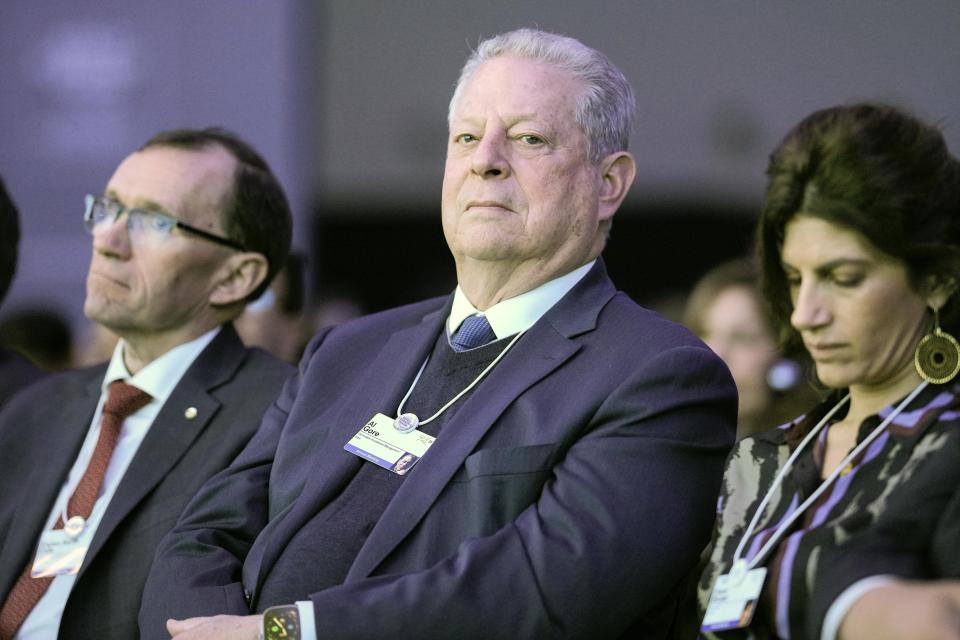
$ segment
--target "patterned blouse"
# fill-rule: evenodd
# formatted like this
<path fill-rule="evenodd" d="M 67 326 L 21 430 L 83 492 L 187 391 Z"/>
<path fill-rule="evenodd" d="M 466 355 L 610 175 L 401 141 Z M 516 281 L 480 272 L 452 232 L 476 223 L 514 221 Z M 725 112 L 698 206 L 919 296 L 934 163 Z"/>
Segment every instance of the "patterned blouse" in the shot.
<path fill-rule="evenodd" d="M 825 614 L 835 599 L 854 582 L 873 575 L 892 575 L 910 578 L 960 577 L 960 386 L 957 382 L 946 385 L 930 385 L 922 391 L 791 527 L 762 564 L 769 572 L 750 628 L 709 634 L 709 638 L 819 638 Z M 701 615 L 717 577 L 730 570 L 735 549 L 776 474 L 802 439 L 843 396 L 837 392 L 811 412 L 781 427 L 741 440 L 730 454 L 718 503 L 718 515 L 710 562 L 699 583 Z M 777 526 L 820 485 L 828 427 L 800 455 L 769 503 L 744 551 L 748 560 L 755 556 Z M 863 421 L 857 436 L 858 444 L 892 412 L 899 401 Z M 834 418 L 841 419 L 845 407 Z"/>

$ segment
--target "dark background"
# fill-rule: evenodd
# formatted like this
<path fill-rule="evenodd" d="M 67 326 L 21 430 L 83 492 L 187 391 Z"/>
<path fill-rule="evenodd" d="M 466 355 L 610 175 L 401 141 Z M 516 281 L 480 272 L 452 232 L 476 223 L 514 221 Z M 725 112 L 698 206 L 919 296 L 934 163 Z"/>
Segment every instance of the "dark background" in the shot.
<path fill-rule="evenodd" d="M 892 100 L 941 125 L 955 153 L 960 149 L 960 4 L 957 0 L 825 1 L 608 0 L 598 3 L 575 0 L 409 0 L 225 0 L 142 2 L 119 0 L 6 0 L 0 8 L 0 171 L 21 210 L 23 233 L 19 274 L 0 316 L 28 306 L 44 306 L 63 316 L 79 335 L 86 326 L 81 309 L 90 246 L 81 224 L 83 195 L 100 191 L 121 159 L 162 128 L 219 124 L 235 131 L 261 149 L 287 189 L 296 217 L 295 247 L 307 256 L 313 306 L 341 297 L 369 311 L 448 291 L 454 282 L 439 223 L 439 197 L 445 149 L 447 103 L 463 60 L 481 38 L 523 25 L 570 34 L 605 52 L 624 71 L 636 90 L 639 111 L 630 147 L 638 162 L 637 182 L 616 220 L 605 260 L 617 284 L 644 304 L 676 308 L 688 286 L 716 260 L 744 252 L 762 192 L 766 156 L 793 123 L 817 108 L 860 99 Z"/>

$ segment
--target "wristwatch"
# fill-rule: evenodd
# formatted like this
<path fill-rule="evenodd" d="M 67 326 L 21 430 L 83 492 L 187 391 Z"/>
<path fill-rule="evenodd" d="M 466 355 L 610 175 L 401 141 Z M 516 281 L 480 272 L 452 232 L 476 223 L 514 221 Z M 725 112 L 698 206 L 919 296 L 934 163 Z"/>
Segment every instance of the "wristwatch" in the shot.
<path fill-rule="evenodd" d="M 301 640 L 299 613 L 297 606 L 293 605 L 283 605 L 271 607 L 264 611 L 261 635 L 261 640 Z"/>

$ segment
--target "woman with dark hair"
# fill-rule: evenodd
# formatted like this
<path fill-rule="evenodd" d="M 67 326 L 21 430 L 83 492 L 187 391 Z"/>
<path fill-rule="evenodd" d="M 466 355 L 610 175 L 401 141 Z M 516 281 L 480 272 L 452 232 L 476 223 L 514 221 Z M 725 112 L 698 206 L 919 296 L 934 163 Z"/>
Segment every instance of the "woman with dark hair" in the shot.
<path fill-rule="evenodd" d="M 960 163 L 950 155 L 940 132 L 893 106 L 859 104 L 817 111 L 795 127 L 770 157 L 768 186 L 757 232 L 763 289 L 784 343 L 801 342 L 812 358 L 819 381 L 834 392 L 821 404 L 788 424 L 740 441 L 729 458 L 721 493 L 711 559 L 700 584 L 704 632 L 710 637 L 791 638 L 960 638 L 960 428 L 960 347 L 950 334 L 958 329 L 957 285 L 960 281 Z"/>

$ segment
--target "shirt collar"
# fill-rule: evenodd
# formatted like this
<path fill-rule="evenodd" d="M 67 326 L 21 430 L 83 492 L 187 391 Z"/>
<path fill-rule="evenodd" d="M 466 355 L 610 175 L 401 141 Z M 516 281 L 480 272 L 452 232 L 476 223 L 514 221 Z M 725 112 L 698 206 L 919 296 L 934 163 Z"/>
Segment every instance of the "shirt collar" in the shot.
<path fill-rule="evenodd" d="M 589 272 L 596 260 L 592 261 L 564 275 L 549 281 L 532 290 L 509 299 L 500 301 L 482 313 L 473 306 L 458 285 L 455 291 L 450 314 L 447 321 L 448 335 L 453 335 L 466 317 L 476 314 L 485 315 L 498 339 L 515 334 L 530 327 L 535 323 Z"/>
<path fill-rule="evenodd" d="M 117 380 L 123 380 L 150 394 L 155 401 L 165 402 L 183 375 L 197 357 L 223 328 L 219 326 L 189 342 L 184 343 L 170 350 L 148 364 L 135 374 L 131 376 L 124 362 L 123 355 L 125 340 L 118 341 L 110 361 L 102 386 L 102 393 L 106 396 L 109 384 Z"/>

